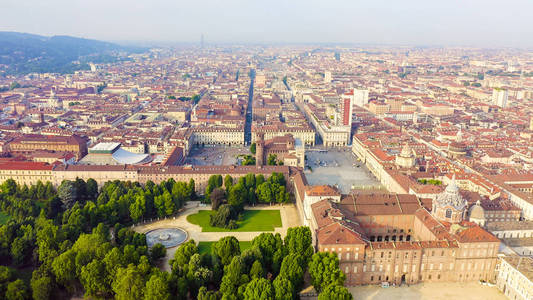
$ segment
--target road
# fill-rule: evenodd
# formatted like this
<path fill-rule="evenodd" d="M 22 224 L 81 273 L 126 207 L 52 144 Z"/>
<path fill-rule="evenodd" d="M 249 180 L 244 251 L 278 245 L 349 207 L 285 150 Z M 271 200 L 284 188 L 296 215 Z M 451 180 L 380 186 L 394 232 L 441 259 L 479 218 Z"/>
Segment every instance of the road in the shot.
<path fill-rule="evenodd" d="M 246 113 L 245 132 L 245 145 L 250 145 L 251 143 L 251 130 L 253 111 L 252 112 L 253 106 L 252 104 L 253 100 L 253 91 L 255 75 L 255 70 L 251 68 L 250 72 L 251 84 L 250 82 L 249 95 L 248 104 Z"/>
<path fill-rule="evenodd" d="M 295 102 L 295 104 L 299 111 L 301 111 L 306 119 L 308 124 L 315 130 L 315 144 L 316 146 L 323 145 L 322 138 L 316 129 L 313 123 L 305 110 L 305 104 L 299 102 Z"/>

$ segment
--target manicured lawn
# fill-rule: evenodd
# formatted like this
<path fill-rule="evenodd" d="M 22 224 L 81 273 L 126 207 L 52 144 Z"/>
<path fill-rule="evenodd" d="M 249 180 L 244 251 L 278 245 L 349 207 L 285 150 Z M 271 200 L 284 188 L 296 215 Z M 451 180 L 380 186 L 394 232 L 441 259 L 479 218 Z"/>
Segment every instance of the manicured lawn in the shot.
<path fill-rule="evenodd" d="M 5 214 L 1 212 L 0 213 L 0 225 L 2 225 L 8 222 L 10 218 L 10 216 Z"/>
<path fill-rule="evenodd" d="M 199 253 L 201 254 L 206 253 L 210 253 L 210 250 L 212 246 L 215 242 L 199 242 L 198 247 Z M 251 241 L 242 241 L 238 243 L 240 244 L 241 253 L 245 250 L 251 247 L 252 245 Z"/>
<path fill-rule="evenodd" d="M 210 219 L 210 215 L 215 212 L 211 210 L 200 210 L 198 213 L 187 216 L 187 219 L 190 223 L 198 225 L 202 227 L 202 232 L 230 232 L 228 231 L 243 232 L 268 231 L 274 231 L 274 228 L 282 226 L 281 218 L 279 210 L 245 210 L 243 213 L 243 221 L 236 221 L 239 227 L 233 230 L 211 226 L 209 223 Z"/>

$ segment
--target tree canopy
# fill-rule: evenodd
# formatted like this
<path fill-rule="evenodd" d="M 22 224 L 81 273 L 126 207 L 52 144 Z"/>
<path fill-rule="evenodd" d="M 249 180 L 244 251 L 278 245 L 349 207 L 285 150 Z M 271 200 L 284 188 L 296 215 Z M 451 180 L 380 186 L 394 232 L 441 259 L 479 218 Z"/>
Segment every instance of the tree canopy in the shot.
<path fill-rule="evenodd" d="M 326 289 L 330 284 L 342 286 L 346 277 L 344 273 L 339 269 L 339 259 L 335 253 L 325 252 L 319 252 L 314 254 L 310 263 L 309 264 L 309 273 L 311 277 L 313 285 L 318 292 L 322 291 Z"/>
<path fill-rule="evenodd" d="M 354 298 L 351 294 L 344 286 L 335 284 L 332 284 L 328 286 L 320 293 L 319 292 L 318 300 L 351 300 Z"/>
<path fill-rule="evenodd" d="M 155 267 L 158 262 L 166 253 L 166 249 L 159 243 L 148 249 L 145 235 L 132 230 L 131 226 L 138 221 L 168 216 L 174 213 L 188 201 L 195 198 L 195 182 L 177 182 L 172 179 L 156 184 L 150 181 L 144 184 L 116 181 L 107 182 L 99 189 L 95 180 L 64 181 L 57 192 L 50 183 L 39 182 L 33 186 L 20 185 L 9 179 L 0 185 L 0 211 L 11 217 L 0 229 L 0 299 L 51 299 L 84 294 L 86 298 L 154 299 L 293 299 L 303 286 L 303 279 L 309 264 L 312 278 L 326 282 L 318 289 L 325 295 L 344 292 L 340 287 L 344 278 L 334 257 L 312 256 L 311 233 L 307 227 L 290 228 L 284 240 L 279 233 L 262 233 L 251 241 L 248 249 L 241 251 L 242 244 L 233 236 L 225 237 L 211 245 L 211 251 L 201 252 L 193 239 L 178 246 L 170 263 L 171 272 L 164 272 Z M 215 176 L 210 179 L 215 189 L 220 189 L 224 199 L 216 212 L 234 222 L 243 206 L 260 202 L 267 203 L 285 199 L 285 177 L 278 172 L 266 178 L 262 175 L 248 174 L 237 180 L 229 177 Z M 24 281 L 13 268 L 32 270 L 31 279 Z M 266 202 L 261 193 L 273 195 Z"/>

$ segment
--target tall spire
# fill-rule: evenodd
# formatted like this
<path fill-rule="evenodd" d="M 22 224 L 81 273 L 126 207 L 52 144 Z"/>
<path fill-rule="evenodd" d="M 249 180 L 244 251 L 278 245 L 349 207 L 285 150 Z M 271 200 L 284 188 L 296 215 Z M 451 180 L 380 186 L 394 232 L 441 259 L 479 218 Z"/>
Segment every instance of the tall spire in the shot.
<path fill-rule="evenodd" d="M 453 173 L 452 180 L 448 186 L 446 188 L 446 192 L 451 193 L 458 193 L 458 188 L 456 182 L 456 175 L 457 174 Z"/>
<path fill-rule="evenodd" d="M 403 147 L 402 146 L 401 155 L 403 157 L 411 157 L 412 155 L 412 151 L 408 143 L 405 143 Z"/>

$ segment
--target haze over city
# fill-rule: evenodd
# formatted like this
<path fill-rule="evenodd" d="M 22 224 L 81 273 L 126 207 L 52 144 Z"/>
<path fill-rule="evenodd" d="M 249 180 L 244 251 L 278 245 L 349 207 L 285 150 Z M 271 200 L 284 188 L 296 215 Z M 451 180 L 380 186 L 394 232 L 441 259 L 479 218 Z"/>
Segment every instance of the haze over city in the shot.
<path fill-rule="evenodd" d="M 162 0 L 24 1 L 0 0 L 0 273 L 0 300 L 112 299 L 181 300 L 451 300 L 533 300 L 533 22 L 531 1 L 342 1 Z"/>
<path fill-rule="evenodd" d="M 275 1 L 227 0 L 174 1 L 170 0 L 138 1 L 116 0 L 73 1 L 57 0 L 44 1 L 32 0 L 5 0 L 0 3 L 1 12 L 0 30 L 24 32 L 46 35 L 66 35 L 111 41 L 164 42 L 169 43 L 188 42 L 198 42 L 201 34 L 205 34 L 205 40 L 210 43 L 350 43 L 363 44 L 498 47 L 533 47 L 533 21 L 531 17 L 533 2 L 528 0 L 512 0 L 503 2 L 498 0 L 438 1 L 409 0 L 405 1 L 353 1 L 347 0 L 319 1 L 315 0 Z"/>

